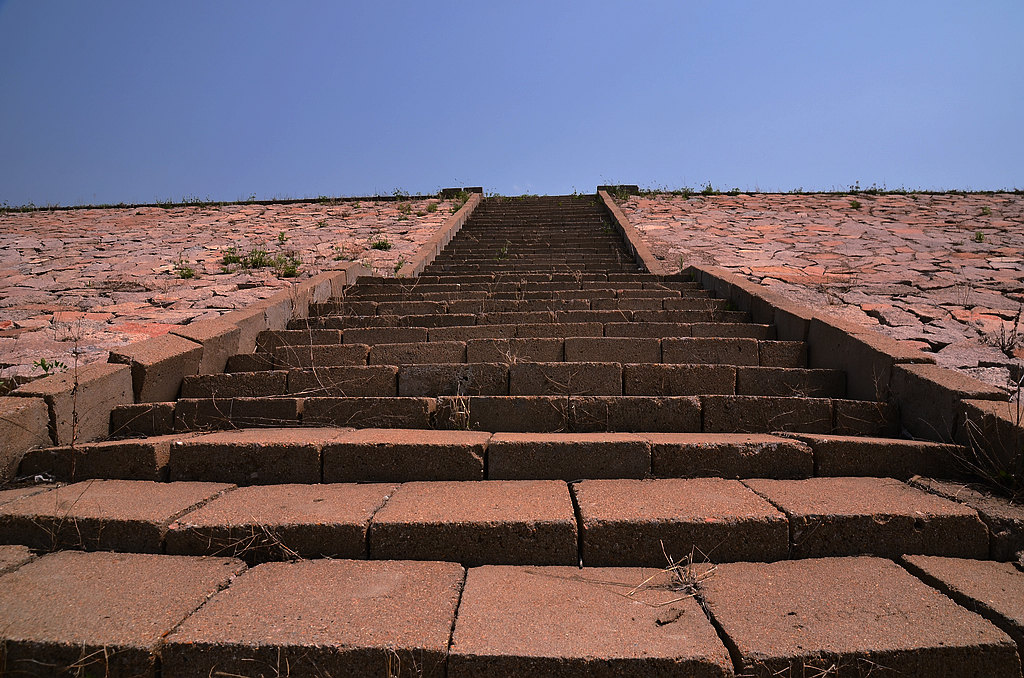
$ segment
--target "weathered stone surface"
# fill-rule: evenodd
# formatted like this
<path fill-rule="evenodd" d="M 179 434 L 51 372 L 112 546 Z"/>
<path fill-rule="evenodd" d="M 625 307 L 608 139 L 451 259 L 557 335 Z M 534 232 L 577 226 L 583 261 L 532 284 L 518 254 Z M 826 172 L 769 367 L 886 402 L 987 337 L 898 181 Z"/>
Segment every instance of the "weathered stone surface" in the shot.
<path fill-rule="evenodd" d="M 381 397 L 392 396 L 397 393 L 397 381 L 398 367 L 378 365 L 376 366 L 347 366 L 305 369 L 296 369 L 288 372 L 287 392 L 296 395 L 322 397 Z"/>
<path fill-rule="evenodd" d="M 488 443 L 488 478 L 494 480 L 550 479 L 573 480 L 587 478 L 641 478 L 650 474 L 651 464 L 650 445 L 643 435 L 627 433 L 495 433 Z"/>
<path fill-rule="evenodd" d="M 795 557 L 841 556 L 866 554 L 893 557 L 908 553 L 965 557 L 984 557 L 988 552 L 988 531 L 976 512 L 969 508 L 927 493 L 890 478 L 839 477 L 798 480 L 779 480 L 757 479 L 743 481 L 746 485 L 784 511 L 789 519 L 792 552 Z"/>
<path fill-rule="evenodd" d="M 813 450 L 816 475 L 825 476 L 862 476 L 889 477 L 905 480 L 919 474 L 949 478 L 962 475 L 966 450 L 960 446 L 923 441 L 874 437 L 791 433 L 786 435 L 806 443 Z"/>
<path fill-rule="evenodd" d="M 656 431 L 660 432 L 683 431 L 695 432 L 701 429 L 701 407 L 699 398 L 686 396 L 668 396 L 646 397 L 624 396 L 572 396 L 568 400 L 569 429 L 579 432 L 608 431 Z"/>
<path fill-rule="evenodd" d="M 582 560 L 586 566 L 632 566 L 665 567 L 669 558 L 676 562 L 693 555 L 694 561 L 774 560 L 787 557 L 788 548 L 788 526 L 785 516 L 737 481 L 714 478 L 701 479 L 611 480 L 586 480 L 573 485 L 581 521 Z"/>
<path fill-rule="evenodd" d="M 374 516 L 369 535 L 370 557 L 377 559 L 442 560 L 461 562 L 466 565 L 495 564 L 575 564 L 577 560 L 576 522 L 569 494 L 564 481 L 485 481 L 451 482 L 407 482 L 399 488 L 384 507 Z"/>
<path fill-rule="evenodd" d="M 49 411 L 45 400 L 41 397 L 34 398 L 24 397 L 0 397 L 0 442 L 0 478 L 0 482 L 11 479 L 17 471 L 19 462 L 25 452 L 34 448 L 47 446 L 53 443 L 49 434 Z"/>
<path fill-rule="evenodd" d="M 203 348 L 196 342 L 174 335 L 164 335 L 141 341 L 111 352 L 109 362 L 130 365 L 135 402 L 162 402 L 176 399 L 184 376 L 198 374 L 202 360 Z"/>
<path fill-rule="evenodd" d="M 171 333 L 202 345 L 202 354 L 199 369 L 199 374 L 211 374 L 223 371 L 229 357 L 240 352 L 240 342 L 241 332 L 238 326 L 220 319 L 206 319 L 173 329 Z"/>
<path fill-rule="evenodd" d="M 209 675 L 217 671 L 241 675 L 251 673 L 254 666 L 285 667 L 293 675 L 376 675 L 390 671 L 392 676 L 443 676 L 449 640 L 464 576 L 463 568 L 455 563 L 329 560 L 314 560 L 291 563 L 266 563 L 247 572 L 188 619 L 168 637 L 160 655 L 164 675 Z"/>
<path fill-rule="evenodd" d="M 509 395 L 509 365 L 493 363 L 441 363 L 428 365 L 401 365 L 398 374 L 398 396 L 434 396 Z"/>
<path fill-rule="evenodd" d="M 27 547 L 20 545 L 4 545 L 0 547 L 0 574 L 12 571 L 24 564 L 32 560 L 32 553 Z"/>
<path fill-rule="evenodd" d="M 336 439 L 343 433 L 338 428 L 287 428 L 283 429 L 256 429 L 219 432 L 183 438 L 170 447 L 170 480 L 178 480 L 228 482 L 242 485 L 288 483 L 316 483 L 321 481 L 321 468 L 320 451 L 324 444 Z"/>
<path fill-rule="evenodd" d="M 102 553 L 85 553 L 69 551 L 47 555 L 4 577 L 4 586 L 0 587 L 0 606 L 5 620 L 0 633 L 4 648 L 5 670 L 13 675 L 69 674 L 157 676 L 156 656 L 164 636 L 245 568 L 240 561 L 224 558 L 193 558 L 157 555 Z"/>
<path fill-rule="evenodd" d="M 794 560 L 767 564 L 751 563 L 723 564 L 701 582 L 701 591 L 709 612 L 736 650 L 743 674 L 760 677 L 813 675 L 830 671 L 838 675 L 906 675 L 943 677 L 982 676 L 1017 678 L 1021 669 L 1013 641 L 991 623 L 959 606 L 888 560 L 867 557 Z"/>
<path fill-rule="evenodd" d="M 904 556 L 901 561 L 909 571 L 927 583 L 948 595 L 961 605 L 984 616 L 1013 638 L 1018 646 L 1018 652 L 1024 649 L 1024 573 L 1011 563 L 960 559 L 931 556 Z"/>
<path fill-rule="evenodd" d="M 170 526 L 166 536 L 167 552 L 172 554 L 229 556 L 242 558 L 249 563 L 297 558 L 367 558 L 366 535 L 370 519 L 397 487 L 392 484 L 347 484 L 286 484 L 240 488 L 225 494 L 175 520 Z"/>
<path fill-rule="evenodd" d="M 322 450 L 324 482 L 399 482 L 419 480 L 481 480 L 484 473 L 484 455 L 491 435 L 485 432 L 469 431 L 446 431 L 411 429 L 357 429 L 342 433 L 332 441 L 326 443 Z"/>
<path fill-rule="evenodd" d="M 48 405 L 50 435 L 55 444 L 62 445 L 95 440 L 107 437 L 110 431 L 110 413 L 115 407 L 132 403 L 132 377 L 128 366 L 94 363 L 32 382 L 15 390 L 14 395 L 43 398 Z"/>
<path fill-rule="evenodd" d="M 21 544 L 38 549 L 51 550 L 66 548 L 152 553 L 161 553 L 165 533 L 170 522 L 186 511 L 215 497 L 234 486 L 220 483 L 158 483 L 149 481 L 93 480 L 56 488 L 48 492 L 23 497 L 0 506 L 0 543 Z"/>
<path fill-rule="evenodd" d="M 990 558 L 1003 561 L 1013 560 L 1015 553 L 1024 549 L 1024 507 L 1007 499 L 993 494 L 984 487 L 917 476 L 910 480 L 911 485 L 969 507 L 977 512 L 990 531 Z"/>
<path fill-rule="evenodd" d="M 652 474 L 661 477 L 702 477 L 709 476 L 729 478 L 805 478 L 814 474 L 814 462 L 810 448 L 801 443 L 770 435 L 748 434 L 648 433 L 643 435 L 651 444 Z"/>
<path fill-rule="evenodd" d="M 617 363 L 583 362 L 569 362 L 535 363 L 525 362 L 509 366 L 509 395 L 622 395 L 622 366 Z"/>
<path fill-rule="evenodd" d="M 668 572 L 648 569 L 487 566 L 469 569 L 453 637 L 448 675 L 454 678 L 465 676 L 680 675 L 708 677 L 733 675 L 730 657 L 694 599 L 677 591 Z"/>
<path fill-rule="evenodd" d="M 915 436 L 948 442 L 955 440 L 960 414 L 960 401 L 969 399 L 1006 400 L 1006 393 L 1002 390 L 952 370 L 934 365 L 899 365 L 893 370 L 890 388 L 900 406 L 902 426 Z"/>
<path fill-rule="evenodd" d="M 761 396 L 712 396 L 700 397 L 703 416 L 703 431 L 713 433 L 767 433 L 784 430 L 814 433 L 829 433 L 832 429 L 833 414 L 831 400 L 822 398 L 808 398 Z"/>
<path fill-rule="evenodd" d="M 57 480 L 76 482 L 90 478 L 163 481 L 167 479 L 167 469 L 171 444 L 178 436 L 152 436 L 145 439 L 108 441 L 89 443 L 73 446 L 37 449 L 25 454 L 20 467 L 20 475 L 50 474 Z"/>

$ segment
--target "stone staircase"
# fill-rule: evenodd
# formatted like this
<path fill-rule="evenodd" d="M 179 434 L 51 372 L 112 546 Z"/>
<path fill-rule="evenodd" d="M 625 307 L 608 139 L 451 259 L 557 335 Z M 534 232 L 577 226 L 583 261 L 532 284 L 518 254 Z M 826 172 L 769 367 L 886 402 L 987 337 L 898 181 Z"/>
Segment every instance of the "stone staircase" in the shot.
<path fill-rule="evenodd" d="M 355 675 L 838 676 L 1018 676 L 1024 636 L 1024 576 L 1011 564 L 994 560 L 992 528 L 974 509 L 906 482 L 918 475 L 957 479 L 965 450 L 955 444 L 901 439 L 898 413 L 890 403 L 848 398 L 846 371 L 809 368 L 805 342 L 779 340 L 774 325 L 759 324 L 685 275 L 656 276 L 639 269 L 603 208 L 589 196 L 484 200 L 449 245 L 414 279 L 365 277 L 281 330 L 261 333 L 255 352 L 232 356 L 224 373 L 186 376 L 176 402 L 122 407 L 113 413 L 114 440 L 32 451 L 22 460 L 21 473 L 67 482 L 0 491 L 0 551 L 3 672 L 18 674 L 209 676 Z"/>

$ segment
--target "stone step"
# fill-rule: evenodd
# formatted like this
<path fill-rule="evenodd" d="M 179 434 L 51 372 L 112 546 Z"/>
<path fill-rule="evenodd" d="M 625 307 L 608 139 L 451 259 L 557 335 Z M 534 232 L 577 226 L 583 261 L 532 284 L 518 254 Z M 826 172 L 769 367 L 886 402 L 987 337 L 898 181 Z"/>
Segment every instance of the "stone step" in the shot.
<path fill-rule="evenodd" d="M 22 476 L 47 475 L 59 481 L 110 479 L 165 481 L 169 479 L 250 484 L 342 482 L 403 482 L 415 480 L 494 480 L 677 477 L 774 478 L 778 479 L 841 476 L 912 478 L 916 475 L 951 478 L 960 474 L 966 450 L 956 445 L 897 439 L 818 434 L 624 433 L 494 433 L 459 430 L 312 428 L 263 428 L 204 433 L 182 433 L 33 450 L 25 455 L 19 471 Z"/>
<path fill-rule="evenodd" d="M 688 364 L 581 362 L 471 362 L 416 365 L 362 365 L 184 376 L 181 398 L 244 398 L 292 395 L 329 396 L 541 395 L 749 395 L 845 398 L 845 373 L 835 370 Z"/>
<path fill-rule="evenodd" d="M 365 344 L 361 343 L 286 345 L 277 346 L 273 352 L 246 354 L 232 357 L 228 369 L 233 372 L 361 365 L 390 365 L 481 362 L 604 362 L 627 363 L 702 364 L 788 368 L 804 368 L 806 364 L 806 345 L 802 342 L 764 340 L 742 337 L 605 337 L 602 323 L 526 323 L 515 326 L 517 337 L 446 340 L 443 329 L 436 332 L 434 341 L 419 341 Z M 429 336 L 430 331 L 423 328 L 367 328 L 361 331 L 345 330 L 358 336 L 376 339 L 409 338 L 419 330 Z M 447 336 L 459 336 L 450 329 Z"/>
<path fill-rule="evenodd" d="M 522 324 L 475 324 L 476 314 L 457 314 L 461 322 L 437 326 L 418 326 L 391 324 L 370 325 L 355 319 L 353 326 L 342 329 L 327 329 L 312 327 L 304 329 L 266 331 L 257 336 L 257 352 L 270 354 L 282 347 L 320 346 L 341 343 L 374 345 L 380 343 L 407 343 L 413 341 L 459 341 L 488 338 L 513 338 L 520 334 L 533 337 L 542 327 L 548 335 L 564 332 L 564 337 L 585 335 L 615 338 L 746 338 L 772 341 L 774 327 L 767 325 L 744 323 L 694 322 L 686 323 L 635 323 L 618 321 L 619 315 L 605 311 L 557 312 L 554 318 L 564 322 L 546 323 L 528 323 L 539 327 L 526 327 L 521 331 Z"/>
<path fill-rule="evenodd" d="M 346 426 L 361 428 L 433 428 L 455 430 L 550 432 L 654 431 L 659 432 L 764 433 L 775 431 L 866 436 L 891 436 L 897 434 L 898 418 L 895 408 L 884 403 L 824 398 L 729 395 L 671 396 L 560 395 L 513 395 L 505 396 L 373 397 L 332 397 L 210 398 L 182 399 L 170 406 L 174 431 L 220 430 L 249 427 Z M 122 406 L 114 411 L 115 420 L 123 420 L 119 410 L 135 411 L 139 406 Z M 130 434 L 135 430 L 129 422 L 121 424 L 123 433 Z"/>
<path fill-rule="evenodd" d="M 176 481 L 91 480 L 55 488 L 0 504 L 0 543 L 21 545 L 41 551 L 74 549 L 244 558 L 249 561 L 331 557 L 391 560 L 444 560 L 471 566 L 490 564 L 644 567 L 664 567 L 667 558 L 698 554 L 714 563 L 866 555 L 894 558 L 907 554 L 987 559 L 990 532 L 975 510 L 889 478 L 820 477 L 803 479 L 646 478 L 642 479 L 413 481 L 401 483 L 284 483 L 239 487 L 228 483 Z"/>
<path fill-rule="evenodd" d="M 0 592 L 0 607 L 10 614 L 0 633 L 8 671 L 37 675 L 41 664 L 62 671 L 106 675 L 250 675 L 264 665 L 272 675 L 494 676 L 553 675 L 617 675 L 827 675 L 836 666 L 851 667 L 862 675 L 884 669 L 907 676 L 1018 678 L 1020 663 L 1013 637 L 999 627 L 1015 628 L 1014 612 L 1000 604 L 984 610 L 990 622 L 928 585 L 936 575 L 972 581 L 988 575 L 990 564 L 972 560 L 907 558 L 909 570 L 881 558 L 859 557 L 710 565 L 698 562 L 646 569 L 507 565 L 464 568 L 458 563 L 344 559 L 264 563 L 248 569 L 240 559 L 66 551 L 31 560 L 7 576 Z M 1019 600 L 1024 574 L 1003 568 L 999 573 Z"/>

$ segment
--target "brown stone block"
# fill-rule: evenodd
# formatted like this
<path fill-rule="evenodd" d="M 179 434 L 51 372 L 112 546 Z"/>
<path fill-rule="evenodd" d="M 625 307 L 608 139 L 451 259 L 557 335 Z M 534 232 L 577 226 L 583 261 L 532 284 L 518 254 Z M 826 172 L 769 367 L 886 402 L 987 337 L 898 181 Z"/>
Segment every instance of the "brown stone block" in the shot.
<path fill-rule="evenodd" d="M 773 329 L 770 325 L 747 323 L 731 323 L 709 322 L 707 323 L 691 323 L 691 337 L 751 338 L 761 340 L 774 339 Z"/>
<path fill-rule="evenodd" d="M 888 477 L 906 480 L 917 474 L 941 477 L 957 477 L 963 474 L 960 460 L 964 459 L 966 450 L 958 446 L 931 442 L 900 439 L 856 436 L 801 434 L 788 434 L 805 443 L 813 450 L 816 476 L 853 476 Z"/>
<path fill-rule="evenodd" d="M 1024 405 L 1013 401 L 1003 402 L 992 400 L 961 400 L 959 404 L 959 412 L 956 441 L 990 460 L 985 466 L 995 465 L 1005 471 L 1013 468 L 1015 463 L 1020 464 L 1024 442 Z"/>
<path fill-rule="evenodd" d="M 893 558 L 903 554 L 945 555 L 961 557 L 985 557 L 988 552 L 988 531 L 976 512 L 968 507 L 934 496 L 891 478 L 840 477 L 799 480 L 748 480 L 744 483 L 783 510 L 790 520 L 793 556 L 800 558 L 870 554 Z"/>
<path fill-rule="evenodd" d="M 556 338 L 603 337 L 603 325 L 599 322 L 566 322 L 564 323 L 524 323 L 516 326 L 516 336 L 520 338 Z"/>
<path fill-rule="evenodd" d="M 436 421 L 439 428 L 461 430 L 531 432 L 541 431 L 552 432 L 568 430 L 567 398 L 554 396 L 479 396 L 457 397 L 438 397 Z"/>
<path fill-rule="evenodd" d="M 430 328 L 428 336 L 429 341 L 466 341 L 474 339 L 509 338 L 514 337 L 516 333 L 516 325 L 469 325 L 467 326 L 458 326 Z"/>
<path fill-rule="evenodd" d="M 12 394 L 21 397 L 40 397 L 45 400 L 49 411 L 49 431 L 53 442 L 59 445 L 90 441 L 108 437 L 110 430 L 110 413 L 118 405 L 132 404 L 132 372 L 127 366 L 102 363 L 94 363 L 34 381 L 19 388 Z"/>
<path fill-rule="evenodd" d="M 50 474 L 58 480 L 75 482 L 92 478 L 161 481 L 166 480 L 170 445 L 178 436 L 157 436 L 139 440 L 124 440 L 86 443 L 72 447 L 57 447 L 34 450 L 26 454 L 21 463 L 20 475 Z"/>
<path fill-rule="evenodd" d="M 772 397 L 768 396 L 712 396 L 701 396 L 704 431 L 716 433 L 768 433 L 776 431 L 791 431 L 817 433 L 830 433 L 832 429 L 832 404 L 829 399 Z"/>
<path fill-rule="evenodd" d="M 513 480 L 530 479 L 559 479 L 568 481 L 586 478 L 641 478 L 649 475 L 651 467 L 650 446 L 642 435 L 622 433 L 495 433 L 488 446 L 488 478 Z"/>
<path fill-rule="evenodd" d="M 417 343 L 378 344 L 370 348 L 368 360 L 369 364 L 381 364 L 394 365 L 444 363 L 466 363 L 466 342 L 424 342 Z"/>
<path fill-rule="evenodd" d="M 539 338 L 535 339 L 483 339 L 467 341 L 467 362 L 491 362 L 512 363 L 524 361 L 539 362 L 555 362 L 564 360 L 563 339 L 559 338 Z"/>
<path fill-rule="evenodd" d="M 231 482 L 239 485 L 289 483 L 318 483 L 321 479 L 320 449 L 324 444 L 337 438 L 341 432 L 335 429 L 297 428 L 276 429 L 265 428 L 245 430 L 226 431 L 181 439 L 170 447 L 170 480 L 175 481 L 183 480 Z"/>
<path fill-rule="evenodd" d="M 900 435 L 899 416 L 899 410 L 894 404 L 884 402 L 832 399 L 833 406 L 834 422 L 833 433 L 841 435 L 885 436 L 894 437 Z"/>
<path fill-rule="evenodd" d="M 786 478 L 805 478 L 814 475 L 814 462 L 810 448 L 805 444 L 777 436 L 750 434 L 650 433 L 645 435 L 651 444 L 653 475 L 660 477 Z"/>
<path fill-rule="evenodd" d="M 261 397 L 284 395 L 287 391 L 288 371 L 262 371 L 260 372 L 244 372 L 194 375 L 185 377 L 182 383 L 181 398 L 216 398 Z"/>
<path fill-rule="evenodd" d="M 456 482 L 434 481 L 405 483 L 373 518 L 369 536 L 370 557 L 376 559 L 437 560 L 455 561 L 468 565 L 491 564 L 577 564 L 576 521 L 566 483 L 558 481 L 476 481 Z"/>
<path fill-rule="evenodd" d="M 183 376 L 198 374 L 203 352 L 202 345 L 178 336 L 169 334 L 137 342 L 110 352 L 109 362 L 130 365 L 135 402 L 163 402 L 177 399 Z"/>
<path fill-rule="evenodd" d="M 263 308 L 250 307 L 229 312 L 221 316 L 219 320 L 233 325 L 239 328 L 238 347 L 238 353 L 252 353 L 255 348 L 258 335 L 269 328 Z"/>
<path fill-rule="evenodd" d="M 23 453 L 34 448 L 53 444 L 49 433 L 49 410 L 45 398 L 15 397 L 0 397 L 0 444 L 0 482 L 8 480 L 14 476 Z"/>
<path fill-rule="evenodd" d="M 739 563 L 719 565 L 700 585 L 708 610 L 735 650 L 741 674 L 758 677 L 824 675 L 909 675 L 942 678 L 965 676 L 1016 678 L 1020 670 L 1013 641 L 993 625 L 964 609 L 888 560 L 865 557 L 798 560 L 767 564 Z"/>
<path fill-rule="evenodd" d="M 509 395 L 621 395 L 622 387 L 622 366 L 616 363 L 572 362 L 534 363 L 523 362 L 511 365 L 509 369 Z"/>
<path fill-rule="evenodd" d="M 366 558 L 366 533 L 372 516 L 395 490 L 394 484 L 281 484 L 245 487 L 229 492 L 173 521 L 166 536 L 167 554 L 205 555 L 238 557 L 251 564 L 271 560 L 288 560 L 296 558 Z"/>
<path fill-rule="evenodd" d="M 758 364 L 763 367 L 788 368 L 806 368 L 808 364 L 807 355 L 808 351 L 806 342 L 796 341 L 758 341 Z M 823 369 L 823 367 L 815 366 Z"/>
<path fill-rule="evenodd" d="M 342 433 L 332 442 L 327 443 L 322 450 L 324 482 L 400 482 L 416 480 L 481 480 L 484 472 L 484 455 L 491 434 L 485 432 L 394 429 L 357 429 Z"/>
<path fill-rule="evenodd" d="M 394 396 L 397 392 L 397 378 L 398 370 L 397 366 L 375 365 L 359 365 L 355 366 L 326 367 L 292 370 L 288 372 L 287 392 L 294 395 L 337 397 L 379 397 Z"/>
<path fill-rule="evenodd" d="M 787 557 L 789 544 L 787 519 L 777 510 L 738 481 L 715 478 L 696 479 L 618 480 L 586 480 L 572 485 L 581 517 L 582 559 L 587 566 L 636 566 L 667 567 L 666 554 L 676 562 L 693 555 L 696 562 L 723 562 L 739 560 L 775 560 Z"/>
<path fill-rule="evenodd" d="M 320 346 L 280 346 L 274 350 L 274 364 L 277 369 L 286 369 L 359 365 L 366 365 L 370 347 L 359 344 L 333 344 Z"/>
<path fill-rule="evenodd" d="M 22 544 L 36 549 L 51 550 L 71 548 L 149 553 L 160 553 L 168 524 L 183 512 L 216 496 L 234 486 L 220 483 L 162 483 L 147 481 L 113 480 L 91 480 L 53 489 L 49 492 L 23 497 L 0 506 L 0 542 Z"/>
<path fill-rule="evenodd" d="M 677 396 L 644 397 L 640 396 L 571 396 L 569 402 L 570 430 L 579 432 L 596 431 L 657 431 L 661 432 L 684 431 L 699 432 L 701 425 L 701 412 L 700 401 L 697 397 Z"/>
<path fill-rule="evenodd" d="M 1013 560 L 1016 553 L 1024 549 L 1024 507 L 1005 498 L 991 493 L 978 486 L 919 477 L 913 477 L 910 484 L 926 491 L 963 504 L 976 511 L 989 529 L 990 537 L 990 557 L 996 560 L 1004 561 Z"/>
<path fill-rule="evenodd" d="M 342 332 L 336 329 L 309 328 L 296 330 L 268 330 L 260 333 L 256 342 L 257 351 L 271 353 L 281 346 L 318 346 L 342 343 Z"/>
<path fill-rule="evenodd" d="M 1007 401 L 1006 393 L 1000 389 L 953 370 L 933 365 L 920 364 L 908 365 L 894 366 L 890 386 L 893 395 L 900 405 L 901 426 L 917 437 L 948 442 L 954 441 L 961 414 L 960 401 L 972 399 Z"/>
<path fill-rule="evenodd" d="M 372 346 L 378 344 L 392 344 L 426 342 L 428 337 L 428 329 L 421 327 L 380 327 L 376 328 L 361 328 L 345 329 L 344 334 L 344 344 L 364 344 Z"/>
<path fill-rule="evenodd" d="M 254 427 L 267 427 L 298 426 L 301 400 L 297 398 L 232 398 L 228 399 L 183 399 L 178 401 L 175 407 L 175 431 L 215 430 Z"/>
<path fill-rule="evenodd" d="M 579 362 L 590 361 L 628 363 L 661 363 L 661 340 L 656 338 L 616 337 L 583 338 L 567 338 L 565 344 L 565 360 Z"/>
<path fill-rule="evenodd" d="M 455 363 L 453 364 L 403 365 L 399 368 L 398 381 L 398 395 L 403 396 L 483 395 L 509 395 L 509 366 L 505 364 L 487 363 Z"/>
<path fill-rule="evenodd" d="M 691 324 L 684 323 L 656 322 L 639 323 L 635 322 L 609 322 L 604 325 L 606 337 L 632 337 L 653 338 L 676 337 L 691 337 Z"/>
<path fill-rule="evenodd" d="M 758 341 L 754 339 L 740 338 L 664 338 L 662 342 L 662 361 L 666 363 L 740 365 L 758 365 Z"/>
<path fill-rule="evenodd" d="M 210 319 L 196 322 L 172 330 L 171 333 L 202 345 L 203 350 L 199 368 L 199 374 L 209 374 L 222 372 L 229 357 L 240 352 L 240 341 L 241 331 L 235 324 L 218 319 Z"/>
<path fill-rule="evenodd" d="M 30 549 L 24 546 L 18 545 L 4 545 L 0 547 L 0 574 L 10 572 L 31 561 L 34 557 Z"/>
<path fill-rule="evenodd" d="M 469 570 L 453 637 L 448 675 L 454 678 L 469 676 L 583 675 L 634 676 L 679 675 L 712 677 L 733 675 L 729 655 L 694 598 L 678 594 L 668 572 L 650 569 L 486 566 Z M 596 632 L 577 633 L 580 628 Z"/>
<path fill-rule="evenodd" d="M 449 641 L 465 571 L 455 563 L 390 562 L 322 559 L 289 563 L 266 563 L 247 572 L 188 619 L 167 638 L 160 655 L 163 676 L 228 674 L 251 675 L 255 666 L 280 667 L 292 675 L 363 676 L 387 674 L 402 678 L 443 676 Z"/>
<path fill-rule="evenodd" d="M 1000 563 L 989 561 L 915 555 L 902 557 L 902 563 L 913 574 L 929 585 L 945 593 L 962 606 L 983 616 L 1013 638 L 1018 647 L 1018 655 L 1024 655 L 1024 573 L 1011 563 Z"/>
<path fill-rule="evenodd" d="M 432 415 L 436 407 L 435 398 L 408 397 L 315 397 L 306 399 L 303 410 L 303 424 L 307 426 L 338 426 L 360 428 L 404 428 L 425 429 L 431 427 Z"/>
<path fill-rule="evenodd" d="M 731 395 L 735 393 L 736 375 L 736 368 L 728 365 L 711 365 L 665 364 L 623 364 L 624 380 L 624 395 L 648 395 L 681 396 L 713 394 Z"/>
<path fill-rule="evenodd" d="M 153 436 L 171 434 L 174 429 L 174 416 L 175 402 L 166 403 L 144 403 L 133 405 L 123 405 L 115 407 L 111 412 L 110 432 L 112 436 L 122 437 L 127 436 Z"/>
<path fill-rule="evenodd" d="M 820 398 L 843 398 L 845 394 L 845 373 L 835 370 L 763 367 L 738 367 L 736 374 L 736 395 L 797 397 Z"/>
<path fill-rule="evenodd" d="M 0 634 L 4 649 L 5 671 L 13 675 L 45 675 L 158 676 L 157 657 L 164 636 L 245 568 L 238 560 L 113 553 L 85 553 L 70 551 L 47 555 L 4 577 L 7 584 L 0 591 L 0 606 L 6 619 Z"/>

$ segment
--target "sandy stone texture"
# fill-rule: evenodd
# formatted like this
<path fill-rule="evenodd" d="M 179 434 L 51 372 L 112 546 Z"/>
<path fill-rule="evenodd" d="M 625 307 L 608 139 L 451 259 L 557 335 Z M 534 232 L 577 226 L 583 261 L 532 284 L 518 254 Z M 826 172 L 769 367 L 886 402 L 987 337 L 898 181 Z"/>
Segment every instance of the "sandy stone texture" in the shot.
<path fill-rule="evenodd" d="M 326 201 L 309 203 L 117 208 L 0 212 L 0 377 L 39 376 L 43 372 L 32 364 L 41 359 L 72 365 L 76 342 L 80 364 L 106 360 L 108 350 L 138 340 L 161 335 L 196 320 L 211 318 L 269 296 L 293 283 L 351 261 L 360 262 L 380 275 L 393 276 L 396 262 L 412 260 L 421 245 L 438 230 L 459 203 L 450 200 Z M 274 267 L 246 268 L 237 263 L 225 264 L 225 255 L 242 257 L 261 250 L 270 258 L 295 254 L 300 260 L 297 277 L 284 277 Z M 392 246 L 387 251 L 371 247 L 376 240 L 385 240 Z"/>
<path fill-rule="evenodd" d="M 1010 193 L 978 194 L 780 194 L 696 195 L 649 194 L 618 201 L 625 214 L 669 272 L 695 263 L 721 266 L 801 302 L 909 342 L 934 356 L 938 364 L 960 370 L 999 387 L 1020 379 L 1024 370 L 1024 325 L 1013 327 L 1024 297 L 1024 195 Z"/>

